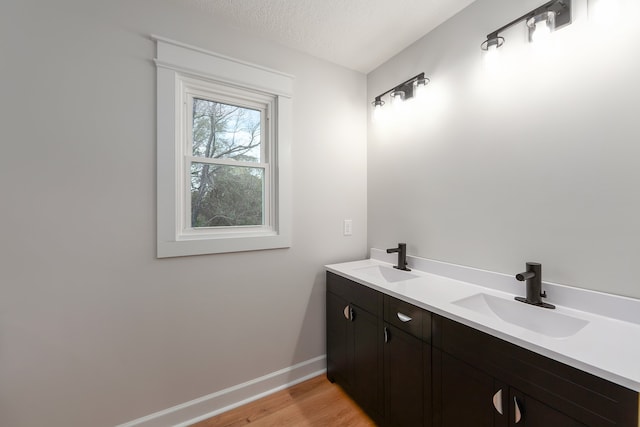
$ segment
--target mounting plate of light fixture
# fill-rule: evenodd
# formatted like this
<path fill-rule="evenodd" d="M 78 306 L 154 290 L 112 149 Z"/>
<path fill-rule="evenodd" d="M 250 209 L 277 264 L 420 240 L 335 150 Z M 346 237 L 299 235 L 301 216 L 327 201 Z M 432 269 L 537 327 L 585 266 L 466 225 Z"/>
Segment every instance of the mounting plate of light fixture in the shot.
<path fill-rule="evenodd" d="M 424 72 L 419 74 L 384 92 L 376 97 L 372 103 L 374 107 L 374 112 L 380 110 L 385 103 L 382 99 L 382 97 L 388 94 L 392 104 L 399 103 L 414 97 L 430 82 L 430 79 L 426 78 Z"/>
<path fill-rule="evenodd" d="M 504 37 L 500 36 L 501 33 L 512 26 L 523 21 L 526 21 L 529 33 L 529 42 L 535 41 L 556 30 L 571 23 L 571 8 L 572 4 L 571 0 L 552 0 L 525 14 L 496 30 L 488 34 L 486 39 L 481 45 L 482 51 L 487 51 L 501 47 L 505 41 Z"/>

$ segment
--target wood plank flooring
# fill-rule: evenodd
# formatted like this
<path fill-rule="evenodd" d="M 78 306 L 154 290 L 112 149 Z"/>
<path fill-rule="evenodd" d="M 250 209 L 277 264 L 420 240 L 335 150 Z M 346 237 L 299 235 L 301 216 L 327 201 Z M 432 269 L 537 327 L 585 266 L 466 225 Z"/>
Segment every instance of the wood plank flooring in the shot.
<path fill-rule="evenodd" d="M 335 426 L 346 427 L 374 427 L 375 423 L 336 385 L 329 382 L 324 374 L 261 399 L 195 424 L 190 427 L 236 427 L 250 425 L 254 427 L 331 427 Z"/>

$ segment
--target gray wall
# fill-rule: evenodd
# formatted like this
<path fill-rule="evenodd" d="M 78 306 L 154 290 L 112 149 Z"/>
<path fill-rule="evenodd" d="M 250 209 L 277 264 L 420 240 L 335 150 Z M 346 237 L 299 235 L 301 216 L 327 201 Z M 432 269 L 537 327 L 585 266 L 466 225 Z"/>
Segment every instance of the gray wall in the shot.
<path fill-rule="evenodd" d="M 527 43 L 523 23 L 504 33 L 506 41 L 500 63 L 487 68 L 479 47 L 486 34 L 539 5 L 540 1 L 479 0 L 368 75 L 368 100 L 423 70 L 432 80 L 427 101 L 408 109 L 406 114 L 368 125 L 368 238 L 370 247 L 389 248 L 399 241 L 407 241 L 409 254 L 506 273 L 516 273 L 523 269 L 525 261 L 542 261 L 545 280 L 640 298 L 640 282 L 636 273 L 640 251 L 640 166 L 639 84 L 640 66 L 640 28 L 636 23 L 637 2 L 622 0 L 621 19 L 605 30 L 586 17 L 585 3 L 575 0 L 577 17 L 574 24 L 554 33 L 552 49 L 541 50 Z"/>
<path fill-rule="evenodd" d="M 324 264 L 366 257 L 366 78 L 362 75 L 214 24 L 201 10 L 184 8 L 181 1 L 4 0 L 0 17 L 0 196 L 2 200 L 0 232 L 0 426 L 106 426 L 129 421 L 324 354 Z M 295 75 L 293 164 L 293 244 L 292 249 L 157 260 L 155 256 L 155 86 L 154 45 L 148 34 L 156 34 Z M 354 236 L 342 237 L 342 219 L 354 219 Z"/>

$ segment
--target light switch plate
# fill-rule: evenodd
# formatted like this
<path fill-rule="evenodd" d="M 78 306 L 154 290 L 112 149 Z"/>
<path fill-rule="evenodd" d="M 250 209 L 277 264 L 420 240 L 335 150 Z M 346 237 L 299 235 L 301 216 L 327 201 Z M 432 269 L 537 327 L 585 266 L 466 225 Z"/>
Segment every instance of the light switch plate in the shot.
<path fill-rule="evenodd" d="M 351 219 L 345 219 L 343 223 L 343 235 L 346 236 L 351 236 L 353 232 L 353 223 Z"/>

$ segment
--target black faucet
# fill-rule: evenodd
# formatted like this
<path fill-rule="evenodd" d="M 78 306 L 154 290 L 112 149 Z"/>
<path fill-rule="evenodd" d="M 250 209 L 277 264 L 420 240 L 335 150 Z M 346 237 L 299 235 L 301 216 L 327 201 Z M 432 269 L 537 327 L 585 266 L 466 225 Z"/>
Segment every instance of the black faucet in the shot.
<path fill-rule="evenodd" d="M 398 265 L 393 267 L 400 270 L 408 271 L 412 271 L 407 267 L 406 254 L 406 243 L 399 243 L 397 248 L 386 249 L 386 253 L 398 253 Z"/>
<path fill-rule="evenodd" d="M 526 298 L 520 297 L 515 297 L 515 300 L 544 308 L 555 309 L 554 305 L 542 302 L 542 298 L 546 298 L 546 291 L 542 292 L 542 275 L 541 271 L 542 267 L 540 263 L 530 262 L 526 262 L 527 271 L 516 275 L 515 278 L 519 281 L 526 281 Z"/>

